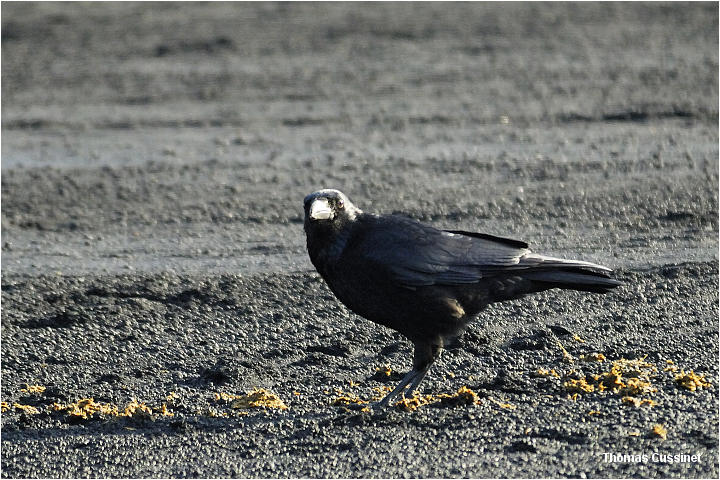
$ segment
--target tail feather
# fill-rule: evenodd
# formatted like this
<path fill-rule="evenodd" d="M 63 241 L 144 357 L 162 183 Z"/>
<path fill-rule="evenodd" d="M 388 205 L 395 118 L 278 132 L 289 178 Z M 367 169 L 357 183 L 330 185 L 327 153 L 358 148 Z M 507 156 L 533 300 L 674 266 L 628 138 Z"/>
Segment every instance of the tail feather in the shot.
<path fill-rule="evenodd" d="M 524 275 L 524 278 L 536 282 L 547 285 L 547 288 L 559 288 L 600 293 L 604 293 L 623 284 L 623 282 L 610 278 L 608 274 L 598 273 L 580 269 L 559 269 L 531 272 Z"/>
<path fill-rule="evenodd" d="M 524 278 L 540 284 L 546 288 L 559 288 L 600 293 L 604 293 L 623 284 L 623 282 L 611 278 L 612 269 L 604 266 L 587 262 L 549 257 L 531 254 L 531 259 L 538 262 L 533 269 L 525 274 Z"/>

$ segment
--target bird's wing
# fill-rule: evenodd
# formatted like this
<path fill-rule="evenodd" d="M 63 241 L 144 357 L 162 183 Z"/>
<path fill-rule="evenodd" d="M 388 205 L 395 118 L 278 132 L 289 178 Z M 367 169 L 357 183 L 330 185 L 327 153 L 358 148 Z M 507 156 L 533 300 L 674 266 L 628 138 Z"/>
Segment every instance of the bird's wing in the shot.
<path fill-rule="evenodd" d="M 385 272 L 397 283 L 410 288 L 429 285 L 453 285 L 475 283 L 482 278 L 500 270 L 528 268 L 526 257 L 530 252 L 526 243 L 487 235 L 456 231 L 442 231 L 402 217 L 376 217 L 361 230 L 361 234 L 348 253 Z"/>

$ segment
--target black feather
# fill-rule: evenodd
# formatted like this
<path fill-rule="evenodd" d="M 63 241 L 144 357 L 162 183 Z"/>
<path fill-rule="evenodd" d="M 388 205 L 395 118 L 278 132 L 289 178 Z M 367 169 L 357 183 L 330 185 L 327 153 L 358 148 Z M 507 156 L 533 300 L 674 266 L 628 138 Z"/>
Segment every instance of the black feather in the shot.
<path fill-rule="evenodd" d="M 443 230 L 450 233 L 468 236 L 476 238 L 479 238 L 505 244 L 512 247 L 521 249 L 525 248 L 529 248 L 529 245 L 525 242 L 517 240 L 501 237 L 491 235 L 482 233 L 470 232 L 459 230 Z"/>

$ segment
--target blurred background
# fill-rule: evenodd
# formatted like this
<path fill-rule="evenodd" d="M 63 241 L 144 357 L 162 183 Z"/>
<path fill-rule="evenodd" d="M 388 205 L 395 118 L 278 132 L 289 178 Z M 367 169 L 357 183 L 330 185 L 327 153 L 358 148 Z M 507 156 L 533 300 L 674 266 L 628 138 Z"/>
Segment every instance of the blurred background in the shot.
<path fill-rule="evenodd" d="M 341 188 L 364 210 L 405 213 L 439 225 L 523 238 L 550 253 L 581 247 L 598 262 L 624 251 L 624 263 L 647 262 L 646 255 L 693 257 L 715 251 L 717 226 L 718 13 L 714 3 L 131 3 L 21 3 L 2 5 L 2 189 L 3 271 L 117 272 L 127 270 L 217 271 L 300 270 L 311 268 L 305 257 L 301 202 L 305 194 L 323 187 Z"/>
<path fill-rule="evenodd" d="M 262 3 L 2 2 L 2 449 L 3 477 L 353 477 L 717 477 L 718 185 L 718 3 L 581 2 L 577 3 Z M 406 214 L 439 227 L 483 232 L 527 241 L 536 252 L 609 265 L 627 285 L 606 296 L 552 292 L 495 306 L 475 322 L 424 383 L 428 392 L 452 392 L 465 385 L 483 397 L 479 405 L 392 412 L 386 421 L 330 406 L 341 390 L 367 399 L 375 387 L 393 384 L 409 365 L 410 346 L 400 335 L 355 316 L 337 302 L 312 267 L 305 251 L 302 199 L 322 187 L 340 188 L 364 211 Z M 622 359 L 653 363 L 653 402 L 597 391 L 577 399 L 565 382 L 592 379 Z M 138 400 L 157 407 L 167 402 L 174 415 L 146 423 L 105 419 L 74 425 L 51 405 L 85 398 L 122 407 Z M 238 412 L 215 395 L 247 392 L 255 386 L 270 389 L 291 407 L 283 412 Z M 608 463 L 603 452 L 701 454 L 697 463 Z M 677 387 L 676 369 L 708 375 L 696 392 Z M 41 395 L 29 394 L 30 385 L 47 387 Z"/>

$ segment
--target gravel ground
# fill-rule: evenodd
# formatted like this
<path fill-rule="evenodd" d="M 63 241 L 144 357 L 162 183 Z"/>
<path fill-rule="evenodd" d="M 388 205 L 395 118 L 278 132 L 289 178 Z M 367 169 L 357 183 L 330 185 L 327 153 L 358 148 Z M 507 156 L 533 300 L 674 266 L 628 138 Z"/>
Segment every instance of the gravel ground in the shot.
<path fill-rule="evenodd" d="M 3 3 L 2 8 L 2 389 L 2 477 L 718 477 L 718 3 L 447 4 Z M 364 211 L 401 212 L 439 227 L 481 231 L 528 241 L 537 252 L 611 265 L 626 285 L 606 296 L 554 291 L 490 307 L 434 366 L 423 386 L 424 395 L 449 395 L 464 386 L 475 392 L 406 411 L 364 412 L 361 404 L 336 405 L 336 398 L 370 400 L 410 368 L 411 346 L 400 335 L 355 316 L 338 303 L 312 268 L 304 248 L 302 197 L 321 187 L 340 188 Z M 287 408 L 239 408 L 238 399 L 256 387 L 274 393 Z M 106 409 L 84 418 L 77 413 L 92 406 Z"/>

